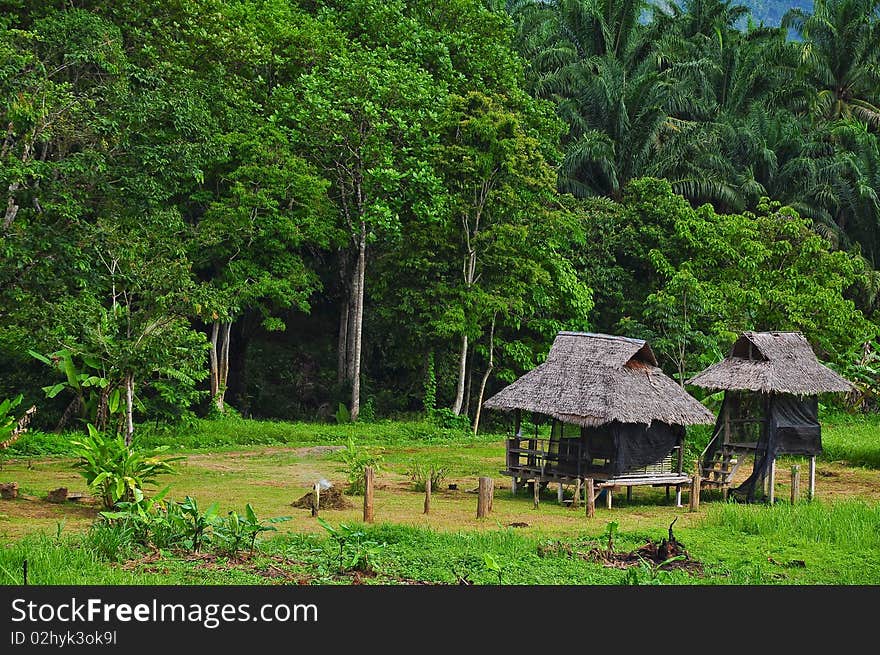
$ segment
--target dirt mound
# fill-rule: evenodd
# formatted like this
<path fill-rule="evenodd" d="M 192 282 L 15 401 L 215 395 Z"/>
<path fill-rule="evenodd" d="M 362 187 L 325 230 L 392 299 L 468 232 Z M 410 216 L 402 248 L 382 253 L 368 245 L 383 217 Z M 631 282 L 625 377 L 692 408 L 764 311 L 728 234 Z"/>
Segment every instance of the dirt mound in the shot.
<path fill-rule="evenodd" d="M 319 510 L 326 510 L 335 509 L 339 510 L 355 507 L 343 494 L 340 487 L 334 486 L 320 492 L 319 503 Z M 297 508 L 311 509 L 313 500 L 312 492 L 309 492 L 304 495 L 290 505 Z"/>

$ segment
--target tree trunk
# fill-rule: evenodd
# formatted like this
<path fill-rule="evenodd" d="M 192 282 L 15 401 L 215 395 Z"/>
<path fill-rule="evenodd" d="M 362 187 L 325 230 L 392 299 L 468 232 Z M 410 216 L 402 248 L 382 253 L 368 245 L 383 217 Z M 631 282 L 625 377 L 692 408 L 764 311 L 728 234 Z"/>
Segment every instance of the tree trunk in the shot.
<path fill-rule="evenodd" d="M 358 246 L 357 273 L 357 284 L 354 311 L 354 336 L 352 346 L 353 372 L 351 381 L 352 385 L 350 415 L 352 422 L 358 419 L 360 405 L 360 383 L 364 302 L 366 254 L 366 223 L 361 220 Z"/>
<path fill-rule="evenodd" d="M 459 361 L 459 367 L 458 380 L 456 390 L 456 395 L 452 410 L 454 414 L 459 415 L 462 409 L 464 396 L 467 364 L 468 342 L 467 334 L 462 336 L 462 346 Z"/>
<path fill-rule="evenodd" d="M 473 426 L 473 432 L 475 436 L 478 431 L 481 415 L 481 409 L 487 382 L 494 368 L 494 340 L 495 318 L 493 315 L 490 331 L 489 346 L 489 360 L 487 368 L 482 377 L 480 385 Z"/>
<path fill-rule="evenodd" d="M 212 329 L 210 355 L 211 377 L 211 397 L 217 409 L 221 413 L 225 411 L 225 397 L 229 367 L 229 354 L 232 322 L 226 322 L 214 321 Z"/>
<path fill-rule="evenodd" d="M 349 287 L 348 306 L 348 329 L 346 339 L 346 381 L 350 382 L 354 379 L 355 371 L 355 348 L 357 323 L 356 316 L 360 294 L 360 280 L 358 263 L 356 262 L 352 274 L 352 279 Z"/>
<path fill-rule="evenodd" d="M 133 419 L 133 391 L 134 383 L 132 374 L 129 374 L 126 378 L 125 384 L 126 386 L 126 426 L 125 443 L 129 448 L 132 444 L 134 428 Z"/>

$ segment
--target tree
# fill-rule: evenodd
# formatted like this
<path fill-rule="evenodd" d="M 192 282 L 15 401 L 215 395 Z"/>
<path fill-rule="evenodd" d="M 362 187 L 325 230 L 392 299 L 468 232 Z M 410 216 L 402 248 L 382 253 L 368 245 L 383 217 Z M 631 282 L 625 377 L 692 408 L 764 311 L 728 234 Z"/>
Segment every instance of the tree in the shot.
<path fill-rule="evenodd" d="M 370 251 L 387 239 L 393 239 L 400 229 L 400 215 L 407 198 L 417 195 L 420 180 L 431 180 L 432 173 L 424 158 L 431 139 L 432 108 L 439 92 L 424 72 L 412 66 L 391 60 L 378 51 L 367 51 L 352 43 L 350 50 L 332 55 L 325 64 L 299 81 L 297 89 L 284 91 L 283 118 L 289 120 L 306 157 L 331 183 L 330 194 L 339 216 L 339 225 L 347 234 L 347 244 L 339 253 L 339 272 L 343 285 L 338 337 L 339 373 L 343 380 L 351 383 L 350 412 L 352 420 L 356 420 L 360 410 L 361 363 L 367 265 Z"/>

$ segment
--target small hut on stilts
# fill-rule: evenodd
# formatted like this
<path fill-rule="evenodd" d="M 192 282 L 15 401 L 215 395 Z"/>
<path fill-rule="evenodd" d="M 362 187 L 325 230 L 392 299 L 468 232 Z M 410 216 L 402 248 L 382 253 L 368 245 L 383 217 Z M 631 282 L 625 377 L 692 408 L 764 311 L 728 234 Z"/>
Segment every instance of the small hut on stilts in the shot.
<path fill-rule="evenodd" d="M 810 457 L 809 482 L 810 498 L 815 494 L 815 457 L 821 453 L 821 429 L 818 419 L 818 395 L 827 392 L 846 392 L 854 389 L 851 383 L 819 362 L 809 343 L 800 332 L 745 332 L 734 344 L 727 358 L 711 366 L 687 382 L 693 385 L 724 393 L 723 404 L 711 439 L 701 458 L 701 474 L 704 484 L 721 488 L 725 498 L 736 471 L 745 457 L 754 456 L 754 466 L 751 474 L 733 493 L 749 502 L 763 496 L 773 503 L 776 458 L 780 455 L 797 455 Z"/>
<path fill-rule="evenodd" d="M 714 424 L 714 415 L 659 369 L 653 352 L 645 341 L 601 334 L 573 332 L 559 332 L 546 361 L 486 401 L 484 408 L 514 412 L 513 434 L 507 441 L 505 475 L 512 477 L 514 494 L 520 485 L 558 483 L 560 503 L 563 497 L 563 486 L 592 478 L 596 495 L 605 489 L 607 506 L 611 507 L 611 492 L 616 487 L 626 487 L 629 496 L 634 486 L 646 485 L 676 488 L 676 503 L 680 504 L 681 488 L 692 480 L 682 469 L 682 447 L 686 424 Z M 551 417 L 551 428 L 549 438 L 538 438 L 537 416 Z M 532 412 L 535 435 L 523 435 L 522 412 Z"/>

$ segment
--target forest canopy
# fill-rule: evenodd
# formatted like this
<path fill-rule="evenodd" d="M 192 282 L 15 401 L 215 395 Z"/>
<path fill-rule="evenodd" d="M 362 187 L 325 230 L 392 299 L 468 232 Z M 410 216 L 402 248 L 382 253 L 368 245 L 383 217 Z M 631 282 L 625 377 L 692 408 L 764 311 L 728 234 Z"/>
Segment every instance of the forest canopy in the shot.
<path fill-rule="evenodd" d="M 332 418 L 369 419 L 428 410 L 453 421 L 472 422 L 482 397 L 543 360 L 558 329 L 616 333 L 650 340 L 664 369 L 680 381 L 721 358 L 742 330 L 801 330 L 821 357 L 861 385 L 864 407 L 876 392 L 880 227 L 880 0 L 817 0 L 812 10 L 792 8 L 775 28 L 749 20 L 748 9 L 723 0 L 652 3 L 626 0 L 483 2 L 468 0 L 159 0 L 149 3 L 55 2 L 0 2 L 0 189 L 0 399 L 21 394 L 41 408 L 36 420 L 46 426 L 87 421 L 106 427 L 133 421 L 172 422 L 211 412 L 278 418 Z"/>

